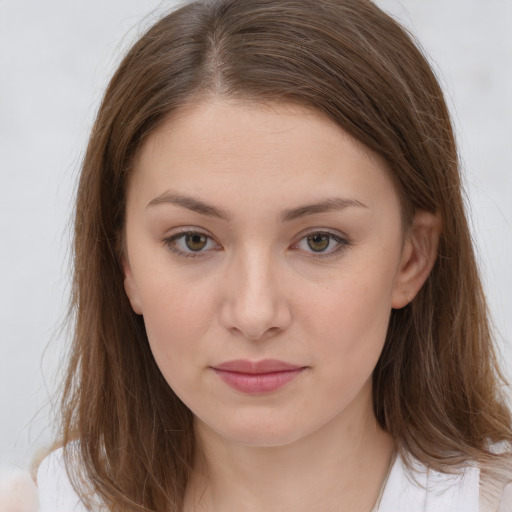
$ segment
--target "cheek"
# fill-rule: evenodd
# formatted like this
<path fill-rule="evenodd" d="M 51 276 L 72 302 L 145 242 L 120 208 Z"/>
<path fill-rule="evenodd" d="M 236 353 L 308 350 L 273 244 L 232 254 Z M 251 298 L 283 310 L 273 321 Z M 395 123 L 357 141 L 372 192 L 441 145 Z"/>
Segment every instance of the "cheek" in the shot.
<path fill-rule="evenodd" d="M 388 272 L 375 272 L 370 266 L 348 275 L 340 273 L 338 277 L 332 279 L 328 287 L 318 291 L 310 301 L 301 305 L 304 312 L 303 317 L 307 323 L 305 329 L 312 333 L 311 337 L 316 340 L 315 355 L 324 365 L 327 361 L 331 375 L 338 375 L 334 382 L 342 378 L 348 382 L 358 383 L 357 375 L 360 374 L 360 378 L 366 378 L 372 371 L 380 355 L 385 341 L 391 309 L 392 280 Z"/>
<path fill-rule="evenodd" d="M 383 348 L 388 325 L 390 308 L 383 304 L 378 307 L 373 307 L 379 301 L 360 290 L 352 289 L 353 293 L 337 300 L 332 300 L 330 306 L 318 311 L 315 339 L 317 340 L 313 366 L 317 367 L 322 389 L 323 402 L 333 414 L 346 409 L 352 403 L 362 396 L 362 390 L 368 385 Z M 370 395 L 366 394 L 367 400 L 371 400 Z"/>
<path fill-rule="evenodd" d="M 215 299 L 211 293 L 206 293 L 204 285 L 199 288 L 177 278 L 153 279 L 150 275 L 141 292 L 144 320 L 149 341 L 154 357 L 162 372 L 172 386 L 170 379 L 175 371 L 179 371 L 190 361 L 199 362 L 201 355 L 204 341 L 214 315 L 215 305 Z"/>

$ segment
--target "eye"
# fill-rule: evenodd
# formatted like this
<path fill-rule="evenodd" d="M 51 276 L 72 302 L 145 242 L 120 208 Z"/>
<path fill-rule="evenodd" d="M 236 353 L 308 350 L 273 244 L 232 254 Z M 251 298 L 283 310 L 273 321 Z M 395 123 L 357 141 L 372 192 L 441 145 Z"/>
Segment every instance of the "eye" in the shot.
<path fill-rule="evenodd" d="M 314 234 L 306 237 L 308 247 L 312 249 L 315 252 L 323 252 L 328 249 L 332 239 L 329 235 L 323 234 Z"/>
<path fill-rule="evenodd" d="M 292 249 L 298 249 L 302 251 L 316 255 L 319 257 L 326 257 L 334 254 L 346 247 L 350 243 L 344 238 L 331 232 L 318 231 L 320 232 L 312 232 L 302 238 L 292 246 Z"/>
<path fill-rule="evenodd" d="M 186 257 L 192 257 L 199 256 L 211 250 L 219 250 L 220 246 L 207 234 L 197 231 L 184 231 L 169 237 L 164 240 L 164 244 L 173 252 Z"/>

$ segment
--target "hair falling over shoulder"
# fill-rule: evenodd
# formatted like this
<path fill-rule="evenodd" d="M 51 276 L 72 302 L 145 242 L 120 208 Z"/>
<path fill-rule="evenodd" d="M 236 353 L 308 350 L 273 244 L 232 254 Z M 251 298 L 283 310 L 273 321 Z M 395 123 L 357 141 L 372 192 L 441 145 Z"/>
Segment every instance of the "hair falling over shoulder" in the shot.
<path fill-rule="evenodd" d="M 151 354 L 142 318 L 133 313 L 124 291 L 120 258 L 123 248 L 125 190 L 132 163 L 142 142 L 161 122 L 186 105 L 211 95 L 268 103 L 284 101 L 304 105 L 328 116 L 349 134 L 385 159 L 401 199 L 406 226 L 417 209 L 439 213 L 443 224 L 437 261 L 423 289 L 407 307 L 392 312 L 385 346 L 373 376 L 374 411 L 381 426 L 391 433 L 406 460 L 409 455 L 436 469 L 450 472 L 469 460 L 492 461 L 491 442 L 512 442 L 511 417 L 501 391 L 504 381 L 498 367 L 486 307 L 465 213 L 456 147 L 449 115 L 440 87 L 424 56 L 404 29 L 368 0 L 202 0 L 189 3 L 155 23 L 128 52 L 109 84 L 92 131 L 79 182 L 74 237 L 74 275 L 72 305 L 75 333 L 62 402 L 62 439 L 70 471 L 86 502 L 96 496 L 113 511 L 180 511 L 196 453 L 191 414 L 166 383 Z"/>

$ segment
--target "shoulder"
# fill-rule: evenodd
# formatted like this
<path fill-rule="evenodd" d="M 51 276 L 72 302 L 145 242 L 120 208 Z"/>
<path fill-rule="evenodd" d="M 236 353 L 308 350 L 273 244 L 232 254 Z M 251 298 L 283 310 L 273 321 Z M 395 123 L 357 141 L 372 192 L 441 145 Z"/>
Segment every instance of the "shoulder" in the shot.
<path fill-rule="evenodd" d="M 401 457 L 397 457 L 384 490 L 377 512 L 512 512 L 512 458 L 505 455 L 491 466 L 480 466 L 475 463 L 470 463 L 457 474 L 446 474 L 431 470 L 417 461 L 413 461 L 412 470 L 408 470 Z"/>
<path fill-rule="evenodd" d="M 512 512 L 512 453 L 502 453 L 493 464 L 484 464 L 481 468 L 480 491 L 480 500 L 482 512 Z"/>
<path fill-rule="evenodd" d="M 458 474 L 446 474 L 431 470 L 417 460 L 411 461 L 411 469 L 408 469 L 403 459 L 397 456 L 382 496 L 381 502 L 377 511 L 384 512 L 479 512 L 479 487 L 480 469 L 475 465 L 470 465 Z"/>
<path fill-rule="evenodd" d="M 66 469 L 62 449 L 58 449 L 50 453 L 40 464 L 37 474 L 37 483 L 40 506 L 40 512 L 87 512 L 79 497 L 73 488 Z"/>
<path fill-rule="evenodd" d="M 37 489 L 29 471 L 16 468 L 0 467 L 0 511 L 5 512 L 11 512 L 15 511 L 22 512 L 38 512 L 38 504 Z"/>
<path fill-rule="evenodd" d="M 503 494 L 502 493 L 500 504 L 497 512 L 512 512 L 512 481 L 505 486 L 505 488 Z"/>

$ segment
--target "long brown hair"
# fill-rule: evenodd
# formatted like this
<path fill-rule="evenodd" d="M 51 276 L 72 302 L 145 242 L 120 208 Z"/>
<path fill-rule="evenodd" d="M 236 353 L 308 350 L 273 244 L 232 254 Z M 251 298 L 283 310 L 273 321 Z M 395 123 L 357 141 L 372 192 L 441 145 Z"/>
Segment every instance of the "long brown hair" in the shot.
<path fill-rule="evenodd" d="M 390 432 L 404 457 L 413 456 L 433 468 L 448 472 L 468 460 L 490 460 L 489 442 L 512 441 L 510 412 L 503 403 L 500 387 L 503 381 L 496 362 L 486 307 L 466 219 L 453 132 L 443 94 L 427 62 L 410 36 L 392 19 L 368 0 L 199 0 L 186 5 L 158 21 L 129 51 L 108 86 L 91 135 L 78 188 L 75 226 L 73 303 L 75 335 L 62 403 L 62 437 L 69 468 L 78 486 L 86 481 L 91 492 L 113 510 L 180 510 L 195 454 L 192 415 L 164 380 L 151 354 L 142 318 L 134 314 L 125 295 L 120 261 L 124 216 L 125 186 L 136 151 L 156 127 L 184 105 L 209 95 L 263 102 L 291 102 L 318 110 L 387 161 L 402 202 L 406 223 L 418 208 L 440 214 L 443 224 L 437 261 L 425 285 L 409 306 L 392 312 L 386 344 L 374 372 L 373 400 L 376 417 L 383 428 Z"/>

